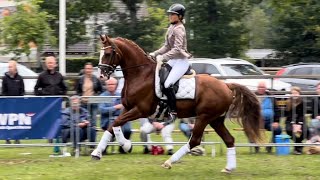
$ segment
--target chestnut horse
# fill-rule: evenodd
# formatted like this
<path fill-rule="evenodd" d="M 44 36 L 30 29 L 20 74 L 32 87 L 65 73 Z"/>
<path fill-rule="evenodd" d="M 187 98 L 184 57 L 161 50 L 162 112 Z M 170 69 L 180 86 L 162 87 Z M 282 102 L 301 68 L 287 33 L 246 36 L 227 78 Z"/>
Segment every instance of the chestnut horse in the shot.
<path fill-rule="evenodd" d="M 209 124 L 222 139 L 228 148 L 227 155 L 227 165 L 223 171 L 228 173 L 236 168 L 236 158 L 234 144 L 234 138 L 227 129 L 224 124 L 225 117 L 227 113 L 237 115 L 237 122 L 243 126 L 245 133 L 251 142 L 256 142 L 261 139 L 260 130 L 259 131 L 261 121 L 260 108 L 259 102 L 254 94 L 247 88 L 238 84 L 227 84 L 222 81 L 207 75 L 196 75 L 196 94 L 194 100 L 186 99 L 177 99 L 177 114 L 179 118 L 196 117 L 194 128 L 189 142 L 170 157 L 162 166 L 166 168 L 171 168 L 173 163 L 177 161 L 194 147 L 200 144 L 205 127 Z M 103 46 L 101 50 L 99 67 L 103 75 L 110 76 L 115 69 L 119 64 L 122 69 L 125 81 L 124 87 L 122 91 L 122 103 L 124 107 L 124 111 L 114 122 L 108 130 L 109 135 L 113 133 L 113 127 L 121 126 L 127 122 L 141 118 L 148 117 L 155 113 L 156 108 L 160 100 L 156 95 L 155 90 L 155 72 L 157 63 L 151 58 L 137 45 L 132 41 L 122 38 L 111 38 L 107 36 L 100 36 Z M 97 154 L 92 154 L 92 159 L 100 159 Z"/>

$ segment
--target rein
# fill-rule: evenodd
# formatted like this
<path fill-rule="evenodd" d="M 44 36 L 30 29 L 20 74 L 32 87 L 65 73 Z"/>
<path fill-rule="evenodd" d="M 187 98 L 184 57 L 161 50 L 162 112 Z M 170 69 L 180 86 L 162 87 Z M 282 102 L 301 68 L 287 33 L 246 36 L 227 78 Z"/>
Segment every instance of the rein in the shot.
<path fill-rule="evenodd" d="M 115 70 L 116 69 L 116 65 L 114 63 L 115 56 L 119 54 L 123 55 L 121 51 L 112 40 L 110 46 L 102 47 L 101 46 L 101 50 L 105 50 L 111 48 L 111 52 L 110 56 L 107 61 L 111 62 L 110 63 L 110 65 L 106 64 L 102 64 L 100 61 L 98 67 L 109 77 Z M 122 71 L 143 66 L 150 65 L 150 63 L 143 63 L 145 64 L 141 64 L 128 67 L 124 68 L 121 68 Z M 145 52 L 145 56 L 147 56 L 149 60 L 150 58 L 148 56 Z M 152 57 L 151 60 L 153 60 L 153 62 L 156 62 Z M 121 52 L 117 52 L 116 50 L 117 49 Z"/>

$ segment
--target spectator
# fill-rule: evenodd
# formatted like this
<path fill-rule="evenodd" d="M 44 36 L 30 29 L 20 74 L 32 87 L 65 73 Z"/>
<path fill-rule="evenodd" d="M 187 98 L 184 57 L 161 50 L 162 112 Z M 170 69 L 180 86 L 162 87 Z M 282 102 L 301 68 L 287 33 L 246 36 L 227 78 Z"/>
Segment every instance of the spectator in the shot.
<path fill-rule="evenodd" d="M 164 141 L 169 143 L 173 142 L 172 137 L 172 131 L 174 130 L 174 126 L 175 126 L 174 122 L 168 122 L 168 118 L 163 115 L 161 116 L 163 117 L 152 119 L 154 118 L 141 118 L 140 121 L 141 125 L 140 129 L 141 133 L 140 135 L 142 143 L 143 142 L 149 142 L 151 141 L 149 134 L 153 132 L 160 132 Z M 167 154 L 170 155 L 174 154 L 173 153 L 173 145 L 166 145 Z M 144 154 L 148 154 L 150 151 L 150 147 L 146 146 L 144 146 Z M 167 115 L 168 113 L 164 111 L 164 114 Z M 167 119 L 167 123 L 166 121 Z"/>
<path fill-rule="evenodd" d="M 305 143 L 320 143 L 320 97 L 318 96 L 314 98 L 312 102 L 312 108 L 311 110 L 313 111 L 312 115 L 312 119 L 310 123 L 310 129 L 309 127 L 310 135 L 310 140 L 309 140 Z M 320 146 L 312 146 L 310 147 L 306 147 L 306 153 L 309 154 L 319 154 L 320 152 Z M 318 85 L 317 83 L 316 89 L 317 95 L 320 95 L 320 82 Z"/>
<path fill-rule="evenodd" d="M 93 127 L 89 119 L 88 112 L 85 108 L 80 107 L 80 97 L 78 96 L 72 96 L 71 99 L 71 107 L 68 108 L 63 111 L 62 110 L 61 125 L 61 131 L 62 141 L 63 143 L 67 143 L 69 138 L 74 138 L 70 141 L 74 142 L 74 148 L 76 145 L 78 138 L 81 142 L 87 139 L 91 142 L 95 142 L 96 140 L 96 130 L 94 126 Z M 79 129 L 79 138 L 76 137 L 76 129 Z M 95 147 L 91 147 L 92 149 Z"/>
<path fill-rule="evenodd" d="M 306 126 L 305 122 L 304 113 L 304 109 L 303 104 L 304 106 L 304 100 L 300 97 L 301 93 L 301 89 L 298 87 L 292 87 L 291 90 L 291 96 L 287 101 L 285 114 L 286 120 L 285 125 L 286 123 L 286 130 L 287 134 L 291 136 L 295 143 L 302 143 L 303 140 L 306 134 L 307 139 L 309 136 L 309 132 Z M 296 155 L 301 155 L 302 153 L 303 147 L 301 146 L 295 146 L 294 148 L 294 152 L 292 152 Z"/>
<path fill-rule="evenodd" d="M 93 74 L 93 65 L 90 63 L 86 63 L 84 67 L 84 73 L 80 78 L 77 85 L 76 90 L 78 95 L 81 96 L 94 96 L 100 94 L 102 91 L 102 86 L 100 80 L 94 75 Z M 82 98 L 82 107 L 88 109 L 92 120 L 92 122 L 95 126 L 96 123 L 97 109 L 97 104 L 89 104 L 88 102 L 88 98 Z"/>
<path fill-rule="evenodd" d="M 45 58 L 45 64 L 47 69 L 40 74 L 38 78 L 37 82 L 34 88 L 35 92 L 35 94 L 39 96 L 44 95 L 65 95 L 67 90 L 67 88 L 64 82 L 63 77 L 60 73 L 55 70 L 56 66 L 57 68 L 57 63 L 55 57 L 51 56 Z"/>
<path fill-rule="evenodd" d="M 120 114 L 121 113 L 121 109 L 123 109 L 123 105 L 121 103 L 121 99 L 119 98 L 114 98 L 111 102 L 99 104 L 98 108 L 101 113 L 101 122 L 100 126 L 104 131 L 108 129 L 108 128 Z M 105 81 L 106 87 L 106 91 L 101 94 L 100 96 L 120 96 L 120 93 L 116 91 L 117 89 L 118 82 L 115 78 L 111 77 L 110 78 L 110 79 Z M 126 139 L 130 139 L 131 135 L 131 122 L 128 122 L 122 126 L 122 131 Z M 121 153 L 125 153 L 123 149 L 119 146 L 119 152 Z"/>
<path fill-rule="evenodd" d="M 3 78 L 2 79 L 2 95 L 5 96 L 23 96 L 25 93 L 24 86 L 24 82 L 21 76 L 18 74 L 17 69 L 17 62 L 12 60 L 8 62 L 8 72 L 5 73 Z M 20 144 L 20 142 L 17 138 L 15 141 L 15 144 Z M 6 140 L 6 144 L 11 144 L 10 139 Z"/>
<path fill-rule="evenodd" d="M 180 121 L 179 128 L 188 139 L 190 139 L 192 132 L 193 126 L 194 128 L 195 117 L 190 117 L 192 118 L 182 118 Z"/>
<path fill-rule="evenodd" d="M 267 89 L 266 84 L 264 81 L 260 81 L 258 85 L 258 90 L 256 91 L 256 95 L 260 96 L 258 98 L 260 102 L 261 108 L 261 112 L 264 124 L 264 128 L 268 131 L 272 131 L 272 137 L 271 142 L 275 144 L 275 137 L 276 135 L 280 135 L 282 132 L 282 130 L 279 124 L 279 120 L 278 113 L 276 113 L 277 109 L 276 101 L 269 97 L 271 94 Z M 272 147 L 266 147 L 266 151 L 269 153 L 273 152 L 272 151 Z M 255 147 L 256 152 L 259 152 L 259 147 Z"/>
<path fill-rule="evenodd" d="M 51 56 L 47 56 L 45 60 L 46 70 L 41 73 L 38 77 L 38 79 L 36 84 L 34 88 L 35 94 L 36 95 L 40 96 L 57 95 L 65 95 L 67 90 L 67 88 L 64 82 L 63 77 L 60 73 L 55 70 L 57 66 L 57 63 L 55 57 Z M 51 143 L 53 142 L 52 139 L 48 139 L 48 142 Z"/>

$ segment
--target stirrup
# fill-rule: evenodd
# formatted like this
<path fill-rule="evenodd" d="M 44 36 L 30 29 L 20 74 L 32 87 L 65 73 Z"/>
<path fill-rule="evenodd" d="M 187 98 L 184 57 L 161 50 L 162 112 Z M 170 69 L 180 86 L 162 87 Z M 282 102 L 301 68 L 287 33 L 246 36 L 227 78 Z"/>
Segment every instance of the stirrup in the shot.
<path fill-rule="evenodd" d="M 170 112 L 169 114 L 169 118 L 168 122 L 172 123 L 173 121 L 174 123 L 177 118 L 177 113 L 175 112 Z"/>

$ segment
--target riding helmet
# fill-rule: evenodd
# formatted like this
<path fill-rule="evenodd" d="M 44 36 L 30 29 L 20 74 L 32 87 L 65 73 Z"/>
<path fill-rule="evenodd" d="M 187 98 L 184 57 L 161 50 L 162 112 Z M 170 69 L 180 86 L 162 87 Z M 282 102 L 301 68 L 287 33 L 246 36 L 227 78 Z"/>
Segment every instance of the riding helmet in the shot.
<path fill-rule="evenodd" d="M 181 15 L 183 19 L 186 10 L 184 6 L 181 4 L 174 4 L 172 5 L 171 5 L 169 9 L 168 8 L 167 13 L 173 13 L 179 15 Z"/>

